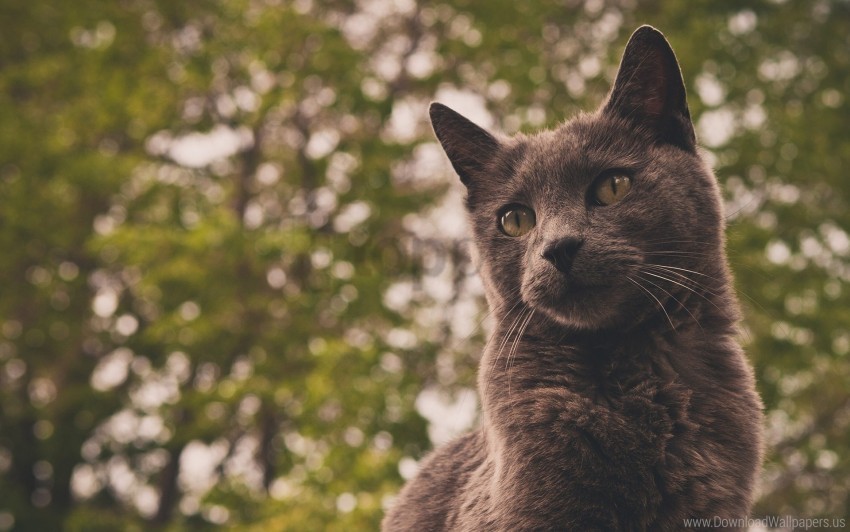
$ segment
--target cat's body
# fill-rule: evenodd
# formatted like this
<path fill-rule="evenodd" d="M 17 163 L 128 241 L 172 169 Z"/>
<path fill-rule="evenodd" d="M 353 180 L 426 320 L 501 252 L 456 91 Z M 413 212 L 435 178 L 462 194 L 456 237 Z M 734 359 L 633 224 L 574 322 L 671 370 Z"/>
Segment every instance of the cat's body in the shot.
<path fill-rule="evenodd" d="M 676 59 L 660 32 L 643 26 L 630 39 L 613 92 L 599 112 L 578 117 L 551 132 L 498 140 L 444 106 L 431 106 L 435 131 L 464 184 L 487 297 L 497 324 L 481 359 L 478 382 L 483 411 L 481 428 L 443 447 L 424 460 L 418 476 L 407 485 L 384 522 L 384 530 L 676 530 L 700 527 L 684 519 L 708 519 L 704 526 L 745 527 L 761 456 L 761 407 L 750 368 L 735 340 L 739 315 L 725 258 L 722 208 L 715 179 L 698 154 Z"/>

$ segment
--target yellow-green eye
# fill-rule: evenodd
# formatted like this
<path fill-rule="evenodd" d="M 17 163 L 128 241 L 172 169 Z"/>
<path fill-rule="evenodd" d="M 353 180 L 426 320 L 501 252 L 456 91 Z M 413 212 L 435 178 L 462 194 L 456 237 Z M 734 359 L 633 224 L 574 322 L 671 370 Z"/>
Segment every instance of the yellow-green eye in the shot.
<path fill-rule="evenodd" d="M 519 237 L 529 232 L 536 224 L 536 219 L 534 211 L 527 207 L 520 205 L 513 205 L 504 210 L 500 218 L 500 225 L 503 232 L 507 235 L 513 237 Z"/>
<path fill-rule="evenodd" d="M 629 192 L 631 188 L 631 178 L 623 174 L 612 174 L 604 177 L 596 182 L 594 186 L 594 199 L 598 204 L 606 206 L 617 202 L 623 199 Z"/>

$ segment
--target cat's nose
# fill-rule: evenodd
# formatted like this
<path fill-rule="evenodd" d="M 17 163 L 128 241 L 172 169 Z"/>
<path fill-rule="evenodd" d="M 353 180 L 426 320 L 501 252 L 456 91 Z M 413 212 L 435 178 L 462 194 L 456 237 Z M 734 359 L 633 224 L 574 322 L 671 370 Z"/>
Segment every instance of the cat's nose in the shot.
<path fill-rule="evenodd" d="M 557 269 L 563 273 L 568 273 L 571 268 L 577 252 L 583 243 L 584 239 L 572 236 L 559 239 L 552 242 L 547 246 L 543 253 L 543 257 L 554 265 Z"/>

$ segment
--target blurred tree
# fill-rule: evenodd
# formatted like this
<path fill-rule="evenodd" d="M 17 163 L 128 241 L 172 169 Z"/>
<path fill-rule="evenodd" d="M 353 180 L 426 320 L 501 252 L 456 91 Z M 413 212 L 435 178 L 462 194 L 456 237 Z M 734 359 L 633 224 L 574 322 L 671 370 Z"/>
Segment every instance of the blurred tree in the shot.
<path fill-rule="evenodd" d="M 0 365 L 0 522 L 0 529 L 55 530 L 72 509 L 71 476 L 80 459 L 80 449 L 94 428 L 120 404 L 118 396 L 96 396 L 89 386 L 89 376 L 103 350 L 98 324 L 91 312 L 91 286 L 102 260 L 87 248 L 95 218 L 110 209 L 110 197 L 145 155 L 140 147 L 148 128 L 165 126 L 161 94 L 151 85 L 137 85 L 137 79 L 156 76 L 148 61 L 154 60 L 131 43 L 145 39 L 140 28 L 128 27 L 120 42 L 115 42 L 116 26 L 130 17 L 118 6 L 103 2 L 100 10 L 82 11 L 43 2 L 6 2 L 0 9 L 3 27 L 0 39 L 0 241 L 3 247 L 0 270 L 3 293 L 0 303 Z"/>
<path fill-rule="evenodd" d="M 709 150 L 729 201 L 729 245 L 747 315 L 744 337 L 767 405 L 770 448 L 757 515 L 848 516 L 850 481 L 848 368 L 850 187 L 840 174 L 850 155 L 846 126 L 850 85 L 850 8 L 846 2 L 605 2 L 601 0 L 523 3 L 346 1 L 94 2 L 87 8 L 35 0 L 0 5 L 0 323 L 0 530 L 198 528 L 227 524 L 279 530 L 376 529 L 384 506 L 432 444 L 471 422 L 445 423 L 449 413 L 472 412 L 475 365 L 482 340 L 480 288 L 468 266 L 459 190 L 426 124 L 427 101 L 440 98 L 485 124 L 509 133 L 549 126 L 602 100 L 628 34 L 642 22 L 663 29 L 680 57 L 701 141 Z"/>

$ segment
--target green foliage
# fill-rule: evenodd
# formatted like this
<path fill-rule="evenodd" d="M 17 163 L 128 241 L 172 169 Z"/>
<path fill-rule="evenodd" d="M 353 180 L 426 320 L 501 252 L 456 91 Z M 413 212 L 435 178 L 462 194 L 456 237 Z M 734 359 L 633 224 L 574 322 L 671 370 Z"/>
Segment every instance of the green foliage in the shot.
<path fill-rule="evenodd" d="M 459 189 L 430 135 L 425 115 L 429 99 L 466 97 L 470 106 L 489 110 L 495 127 L 509 133 L 549 126 L 602 100 L 629 32 L 642 22 L 662 28 L 680 57 L 700 138 L 709 150 L 729 204 L 729 249 L 745 309 L 745 341 L 766 405 L 769 445 L 757 515 L 850 516 L 849 381 L 850 186 L 843 175 L 850 153 L 847 129 L 850 82 L 850 9 L 846 2 L 556 2 L 458 1 L 439 3 L 226 0 L 218 2 L 92 2 L 87 7 L 35 0 L 0 5 L 0 455 L 0 530 L 205 529 L 224 525 L 257 530 L 374 530 L 409 465 L 433 446 L 417 398 L 425 388 L 463 408 L 485 332 L 462 325 L 483 308 L 457 224 Z"/>

